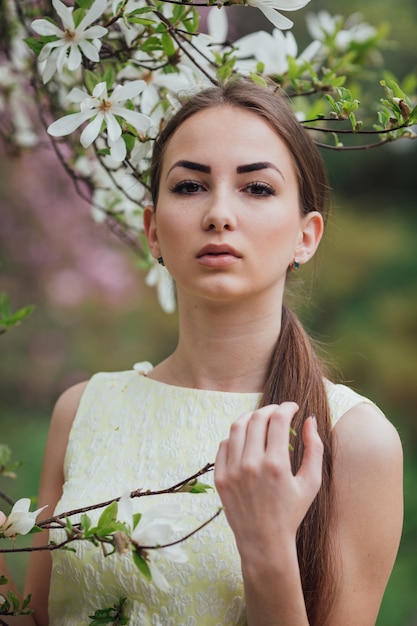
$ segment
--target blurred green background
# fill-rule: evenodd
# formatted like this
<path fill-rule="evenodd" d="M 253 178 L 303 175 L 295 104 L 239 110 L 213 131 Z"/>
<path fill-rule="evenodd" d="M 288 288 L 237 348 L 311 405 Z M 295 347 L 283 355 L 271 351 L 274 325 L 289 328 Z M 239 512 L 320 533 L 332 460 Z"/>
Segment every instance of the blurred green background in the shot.
<path fill-rule="evenodd" d="M 37 310 L 20 326 L 0 337 L 0 441 L 12 447 L 14 459 L 24 461 L 17 480 L 0 479 L 0 488 L 15 498 L 36 495 L 49 417 L 57 396 L 67 387 L 99 370 L 129 369 L 138 360 L 161 360 L 175 345 L 176 317 L 161 313 L 154 290 L 148 289 L 131 253 L 102 226 L 92 222 L 88 206 L 81 201 L 45 144 L 33 155 L 27 154 L 18 159 L 0 153 L 0 291 L 8 291 L 13 308 L 33 303 Z M 405 526 L 399 555 L 381 610 L 377 626 L 413 626 L 417 625 L 417 424 L 414 411 L 417 404 L 417 241 L 416 180 L 417 142 L 403 142 L 374 151 L 353 153 L 325 153 L 333 189 L 333 213 L 318 260 L 309 268 L 304 268 L 294 283 L 296 307 L 307 327 L 325 346 L 331 362 L 340 372 L 343 380 L 378 403 L 399 430 L 405 450 Z M 360 11 L 369 23 L 389 22 L 392 45 L 383 52 L 385 63 L 399 78 L 417 70 L 417 49 L 415 37 L 417 6 L 414 0 L 382 0 L 366 4 L 351 0 L 348 12 Z M 313 0 L 304 12 L 325 9 L 347 15 L 346 2 Z M 26 556 L 15 556 L 8 561 L 20 584 L 23 578 Z M 302 41 L 306 37 L 299 14 L 295 34 Z M 262 22 L 255 28 L 270 28 Z"/>

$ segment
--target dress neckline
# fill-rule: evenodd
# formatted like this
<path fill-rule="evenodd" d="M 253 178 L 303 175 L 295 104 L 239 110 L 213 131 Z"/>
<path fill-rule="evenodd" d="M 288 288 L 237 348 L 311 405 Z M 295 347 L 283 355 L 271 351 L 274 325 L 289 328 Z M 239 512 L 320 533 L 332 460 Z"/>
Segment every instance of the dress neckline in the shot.
<path fill-rule="evenodd" d="M 160 381 L 148 377 L 148 373 L 153 370 L 153 365 L 149 362 L 146 361 L 142 362 L 134 363 L 133 369 L 142 379 L 147 381 L 147 384 L 156 386 L 167 391 L 171 391 L 175 390 L 176 393 L 183 393 L 188 395 L 195 394 L 193 395 L 222 396 L 227 396 L 231 398 L 245 397 L 249 399 L 254 399 L 258 400 L 262 397 L 262 392 L 241 392 L 204 389 L 170 384 Z"/>

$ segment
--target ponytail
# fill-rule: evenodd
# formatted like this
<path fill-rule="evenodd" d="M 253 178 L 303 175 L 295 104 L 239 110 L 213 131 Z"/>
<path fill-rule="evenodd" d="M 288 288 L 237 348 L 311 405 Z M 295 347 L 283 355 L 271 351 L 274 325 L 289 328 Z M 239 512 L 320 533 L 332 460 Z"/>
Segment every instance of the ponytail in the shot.
<path fill-rule="evenodd" d="M 293 312 L 284 305 L 282 313 L 281 330 L 276 344 L 273 350 L 264 383 L 261 405 L 278 404 L 289 400 L 298 403 L 299 409 L 291 425 L 297 434 L 290 439 L 293 449 L 291 453 L 293 474 L 297 473 L 302 461 L 304 449 L 301 433 L 304 421 L 314 413 L 317 419 L 318 431 L 324 445 L 323 471 L 321 488 L 298 530 L 297 537 L 297 550 L 303 590 L 309 622 L 313 626 L 324 626 L 329 613 L 333 594 L 333 553 L 330 543 L 330 519 L 332 496 L 332 485 L 331 476 L 332 454 L 331 418 L 324 381 L 324 369 L 305 330 Z"/>

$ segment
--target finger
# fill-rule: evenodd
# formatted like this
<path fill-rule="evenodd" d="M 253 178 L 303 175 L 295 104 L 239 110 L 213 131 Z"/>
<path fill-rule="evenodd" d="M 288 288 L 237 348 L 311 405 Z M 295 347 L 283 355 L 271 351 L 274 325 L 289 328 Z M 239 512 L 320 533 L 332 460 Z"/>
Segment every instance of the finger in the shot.
<path fill-rule="evenodd" d="M 288 452 L 289 448 L 290 427 L 293 419 L 300 407 L 294 402 L 285 402 L 280 404 L 270 417 L 267 439 L 266 450 L 268 455 L 272 455 L 274 456 Z M 285 458 L 289 457 L 286 453 Z"/>
<path fill-rule="evenodd" d="M 307 490 L 311 492 L 313 497 L 315 496 L 320 487 L 322 478 L 322 471 L 323 453 L 324 447 L 317 430 L 316 418 L 312 416 L 305 421 L 303 428 L 304 453 L 302 463 L 296 477 L 302 480 Z"/>
<path fill-rule="evenodd" d="M 253 412 L 248 422 L 245 446 L 241 457 L 255 459 L 264 455 L 267 443 L 268 432 L 271 416 L 273 416 L 275 412 L 279 411 L 279 405 L 267 405 Z"/>
<path fill-rule="evenodd" d="M 219 490 L 222 486 L 225 481 L 226 477 L 226 473 L 228 454 L 228 440 L 223 440 L 220 444 L 217 453 L 215 461 L 214 470 L 214 481 L 217 489 Z"/>
<path fill-rule="evenodd" d="M 247 429 L 248 423 L 253 412 L 248 412 L 243 414 L 232 423 L 227 441 L 227 458 L 226 460 L 228 465 L 235 465 L 240 463 L 245 446 Z"/>

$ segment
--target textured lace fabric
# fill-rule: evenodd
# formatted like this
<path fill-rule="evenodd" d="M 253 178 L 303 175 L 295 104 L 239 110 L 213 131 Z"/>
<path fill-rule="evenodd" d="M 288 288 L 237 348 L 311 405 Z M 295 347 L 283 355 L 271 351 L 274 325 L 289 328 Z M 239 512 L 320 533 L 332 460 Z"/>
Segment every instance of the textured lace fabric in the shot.
<path fill-rule="evenodd" d="M 108 500 L 138 488 L 155 490 L 169 487 L 186 478 L 214 460 L 219 442 L 227 436 L 232 422 L 241 414 L 257 407 L 260 394 L 211 391 L 171 386 L 145 377 L 151 365 L 138 363 L 132 371 L 96 374 L 86 387 L 71 432 L 65 460 L 65 481 L 62 497 L 56 508 L 57 513 Z M 172 588 L 165 594 L 138 572 L 129 554 L 104 556 L 101 550 L 84 542 L 75 543 L 76 552 L 53 551 L 53 567 L 49 600 L 50 626 L 87 626 L 96 610 L 110 607 L 126 596 L 125 613 L 131 626 L 213 626 L 242 625 L 246 623 L 243 588 L 239 557 L 233 536 L 224 515 L 220 514 L 215 520 L 183 543 L 189 561 L 180 564 L 167 561 L 161 556 L 157 563 Z M 187 529 L 191 531 L 213 515 L 221 504 L 215 490 L 202 494 L 167 494 L 133 499 L 135 510 L 142 512 L 157 503 L 173 503 L 183 511 Z M 370 401 L 346 387 L 326 382 L 333 424 L 348 410 L 359 403 Z M 53 531 L 51 539 L 58 542 L 62 537 L 62 531 Z M 209 473 L 200 480 L 213 485 L 213 474 Z M 93 521 L 98 518 L 100 510 L 89 514 Z"/>

